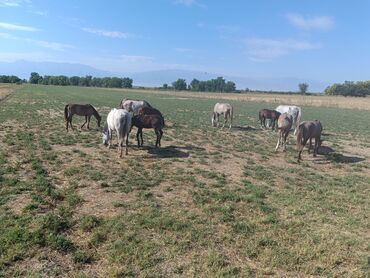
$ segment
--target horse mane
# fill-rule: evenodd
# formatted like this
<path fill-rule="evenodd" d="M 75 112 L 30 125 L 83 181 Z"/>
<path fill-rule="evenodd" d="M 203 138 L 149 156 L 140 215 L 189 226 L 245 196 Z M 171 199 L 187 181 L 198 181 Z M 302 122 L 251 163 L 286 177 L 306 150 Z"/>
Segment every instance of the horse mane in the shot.
<path fill-rule="evenodd" d="M 94 115 L 96 119 L 101 120 L 101 116 L 100 115 L 97 111 L 93 105 L 89 104 L 89 105 L 93 110 L 93 115 Z"/>

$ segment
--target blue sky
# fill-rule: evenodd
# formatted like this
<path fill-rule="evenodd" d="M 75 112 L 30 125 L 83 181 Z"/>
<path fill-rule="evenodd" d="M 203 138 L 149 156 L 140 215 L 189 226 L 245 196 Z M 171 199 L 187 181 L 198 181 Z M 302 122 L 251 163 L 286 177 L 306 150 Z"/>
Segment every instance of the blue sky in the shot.
<path fill-rule="evenodd" d="M 232 76 L 264 77 L 270 78 L 293 77 L 324 81 L 329 83 L 347 80 L 370 80 L 370 38 L 369 34 L 370 20 L 370 1 L 322 0 L 260 0 L 256 1 L 238 0 L 170 0 L 92 1 L 84 0 L 78 1 L 62 0 L 58 1 L 32 0 L 0 0 L 0 61 L 13 61 L 23 59 L 33 61 L 49 61 L 79 63 L 89 65 L 99 69 L 115 72 L 135 72 L 166 69 L 182 69 L 202 71 Z"/>

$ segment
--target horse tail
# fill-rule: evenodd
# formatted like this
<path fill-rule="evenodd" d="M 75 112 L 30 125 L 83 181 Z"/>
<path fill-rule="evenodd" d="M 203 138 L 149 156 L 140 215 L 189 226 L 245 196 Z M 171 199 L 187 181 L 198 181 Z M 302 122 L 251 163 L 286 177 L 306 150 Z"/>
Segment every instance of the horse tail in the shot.
<path fill-rule="evenodd" d="M 230 113 L 230 119 L 232 123 L 233 117 L 233 106 L 231 106 Z"/>
<path fill-rule="evenodd" d="M 121 141 L 124 137 L 127 131 L 126 132 L 127 126 L 126 128 L 127 122 L 127 115 L 124 115 L 124 117 L 121 117 L 120 120 L 120 124 L 119 137 L 119 141 Z"/>
<path fill-rule="evenodd" d="M 298 130 L 296 136 L 297 134 L 297 145 L 298 151 L 303 144 L 304 138 L 304 125 L 299 125 Z"/>
<path fill-rule="evenodd" d="M 301 113 L 301 109 L 299 106 L 298 111 L 298 113 L 296 121 L 296 124 L 298 127 L 301 121 L 302 111 Z"/>
<path fill-rule="evenodd" d="M 64 117 L 67 122 L 68 115 L 68 112 L 69 104 L 67 104 L 66 106 L 65 104 L 64 113 Z"/>

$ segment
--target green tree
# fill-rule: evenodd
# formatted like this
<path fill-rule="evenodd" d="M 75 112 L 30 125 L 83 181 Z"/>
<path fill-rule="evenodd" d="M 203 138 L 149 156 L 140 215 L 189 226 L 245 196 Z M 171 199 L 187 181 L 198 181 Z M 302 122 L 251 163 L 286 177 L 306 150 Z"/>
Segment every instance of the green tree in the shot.
<path fill-rule="evenodd" d="M 187 88 L 186 80 L 184 79 L 178 79 L 178 80 L 173 82 L 172 85 L 173 86 L 175 90 L 186 90 Z"/>
<path fill-rule="evenodd" d="M 305 93 L 306 95 L 309 85 L 306 83 L 300 83 L 299 85 L 298 83 L 299 91 L 300 93 L 304 95 Z"/>
<path fill-rule="evenodd" d="M 133 84 L 133 80 L 130 78 L 126 77 L 122 79 L 122 88 L 132 88 Z"/>
<path fill-rule="evenodd" d="M 31 72 L 30 78 L 29 79 L 29 83 L 33 84 L 37 84 L 41 83 L 42 79 L 42 77 L 36 72 Z"/>

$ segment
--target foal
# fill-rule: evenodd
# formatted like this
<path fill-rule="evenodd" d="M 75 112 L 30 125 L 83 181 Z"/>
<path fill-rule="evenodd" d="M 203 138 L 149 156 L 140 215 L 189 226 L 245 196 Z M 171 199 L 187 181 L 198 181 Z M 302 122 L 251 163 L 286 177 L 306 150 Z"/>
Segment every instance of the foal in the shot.
<path fill-rule="evenodd" d="M 322 129 L 323 129 L 320 121 L 319 120 L 315 120 L 313 121 L 306 121 L 301 123 L 298 128 L 297 137 L 298 160 L 299 163 L 301 159 L 301 154 L 305 145 L 306 145 L 307 141 L 310 140 L 309 148 L 308 149 L 308 153 L 310 153 L 310 150 L 312 146 L 312 139 L 315 138 L 314 152 L 312 156 L 316 157 L 318 150 L 318 149 L 321 144 L 321 138 L 320 140 Z"/>
<path fill-rule="evenodd" d="M 281 114 L 281 113 L 275 110 L 263 109 L 259 111 L 259 119 L 261 123 L 261 127 L 267 128 L 266 127 L 266 119 L 270 119 L 272 123 L 272 130 L 276 129 L 275 128 L 276 120 L 278 120 L 278 119 Z"/>
<path fill-rule="evenodd" d="M 278 119 L 277 128 L 279 135 L 278 141 L 276 146 L 275 151 L 277 151 L 279 146 L 281 145 L 283 147 L 283 151 L 286 151 L 286 143 L 287 137 L 289 133 L 292 126 L 293 121 L 293 117 L 289 114 L 287 113 L 282 113 Z"/>
<path fill-rule="evenodd" d="M 222 113 L 224 116 L 224 122 L 222 126 L 223 129 L 228 120 L 229 122 L 229 128 L 230 130 L 232 126 L 233 116 L 233 106 L 228 103 L 216 103 L 213 110 L 213 113 L 211 121 L 213 127 L 218 127 L 219 123 L 219 117 Z"/>
<path fill-rule="evenodd" d="M 81 130 L 86 123 L 87 123 L 87 127 L 89 130 L 90 119 L 92 115 L 96 118 L 98 127 L 100 127 L 101 117 L 94 107 L 90 104 L 67 104 L 64 109 L 64 114 L 66 122 L 66 128 L 68 132 L 68 130 L 69 124 L 73 130 L 72 122 L 72 118 L 74 114 L 81 116 L 85 116 L 85 123 L 81 126 Z"/>
<path fill-rule="evenodd" d="M 157 137 L 155 147 L 161 146 L 161 139 L 163 134 L 164 120 L 160 115 L 152 114 L 151 115 L 139 114 L 140 115 L 135 115 L 132 119 L 132 126 L 136 126 L 138 128 L 137 135 L 136 134 L 138 146 L 139 147 L 143 145 L 143 134 L 142 129 L 145 128 L 153 128 Z M 140 141 L 139 139 L 139 135 L 141 139 Z"/>

